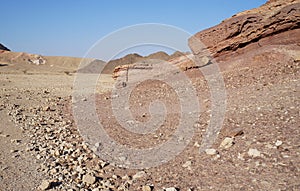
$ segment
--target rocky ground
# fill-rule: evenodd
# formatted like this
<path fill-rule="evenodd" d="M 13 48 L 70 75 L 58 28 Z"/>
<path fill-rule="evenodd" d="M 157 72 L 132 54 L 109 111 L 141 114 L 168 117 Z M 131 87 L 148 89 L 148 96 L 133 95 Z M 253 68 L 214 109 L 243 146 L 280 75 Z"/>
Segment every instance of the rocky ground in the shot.
<path fill-rule="evenodd" d="M 300 190 L 299 177 L 299 154 L 300 150 L 299 129 L 299 61 L 291 60 L 284 63 L 267 62 L 263 64 L 258 63 L 236 67 L 222 72 L 225 84 L 227 96 L 227 108 L 223 127 L 215 143 L 207 153 L 199 154 L 199 147 L 204 133 L 208 126 L 210 111 L 210 96 L 207 84 L 203 77 L 197 74 L 196 69 L 189 70 L 185 73 L 191 78 L 197 90 L 202 109 L 198 123 L 194 125 L 195 135 L 186 149 L 179 155 L 172 160 L 162 165 L 153 168 L 136 170 L 116 167 L 108 162 L 102 160 L 91 151 L 84 142 L 77 129 L 70 111 L 72 87 L 74 76 L 64 74 L 42 75 L 35 74 L 31 75 L 9 73 L 1 74 L 1 118 L 3 122 L 1 126 L 1 181 L 1 190 L 34 190 L 39 189 L 74 190 L 158 190 L 169 188 L 175 188 L 181 190 Z M 138 147 L 148 147 L 154 144 L 160 144 L 169 138 L 175 128 L 177 118 L 176 113 L 168 118 L 162 128 L 151 134 L 144 136 L 127 133 L 118 124 L 111 112 L 110 100 L 115 99 L 107 93 L 97 95 L 99 108 L 98 113 L 102 118 L 108 133 L 116 140 L 126 145 L 134 145 Z M 143 121 L 148 114 L 147 108 L 142 107 L 157 97 L 174 102 L 176 94 L 171 89 L 155 81 L 146 83 L 140 84 L 130 99 L 134 116 L 138 120 Z M 106 83 L 111 84 L 111 76 L 107 76 Z"/>

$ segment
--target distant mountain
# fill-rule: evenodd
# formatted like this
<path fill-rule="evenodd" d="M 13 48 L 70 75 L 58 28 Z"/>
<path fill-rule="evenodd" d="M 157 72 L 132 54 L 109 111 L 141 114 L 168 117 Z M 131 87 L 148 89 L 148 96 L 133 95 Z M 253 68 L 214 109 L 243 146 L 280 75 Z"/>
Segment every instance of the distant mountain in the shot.
<path fill-rule="evenodd" d="M 0 50 L 11 51 L 9 49 L 0 43 Z"/>
<path fill-rule="evenodd" d="M 44 56 L 36 54 L 32 54 L 24 52 L 17 52 L 0 50 L 0 66 L 6 66 L 8 67 L 1 68 L 1 72 L 14 73 L 22 73 L 33 74 L 37 73 L 50 74 L 66 74 L 71 75 L 77 72 L 78 68 L 82 68 L 81 64 L 82 62 L 89 63 L 94 59 L 87 59 L 70 57 L 56 56 Z M 84 72 L 92 71 L 91 67 L 86 67 Z"/>
<path fill-rule="evenodd" d="M 135 53 L 133 54 L 129 54 L 123 57 L 118 59 L 112 60 L 109 62 L 108 62 L 103 71 L 103 73 L 112 74 L 115 68 L 118 66 L 129 65 L 138 62 L 148 59 L 154 59 L 165 60 L 165 61 L 178 57 L 185 55 L 187 54 L 177 51 L 172 54 L 173 55 L 168 55 L 168 54 L 162 51 L 158 51 L 160 52 L 156 52 L 144 57 L 140 55 Z"/>
<path fill-rule="evenodd" d="M 149 55 L 144 58 L 151 59 L 157 59 L 164 60 L 168 60 L 170 56 L 166 53 L 162 51 L 158 51 L 160 52 L 156 52 Z"/>
<path fill-rule="evenodd" d="M 142 56 L 138 54 L 134 53 L 135 54 L 129 54 L 123 57 L 118 59 L 112 60 L 108 62 L 103 70 L 103 73 L 110 74 L 112 74 L 114 70 L 114 68 L 118 66 L 131 64 L 141 60 L 143 59 L 143 56 Z"/>
<path fill-rule="evenodd" d="M 102 68 L 105 63 L 104 61 L 98 60 L 96 59 L 92 61 L 87 61 L 87 65 L 77 70 L 77 72 L 82 73 L 93 73 L 95 74 L 100 73 Z"/>

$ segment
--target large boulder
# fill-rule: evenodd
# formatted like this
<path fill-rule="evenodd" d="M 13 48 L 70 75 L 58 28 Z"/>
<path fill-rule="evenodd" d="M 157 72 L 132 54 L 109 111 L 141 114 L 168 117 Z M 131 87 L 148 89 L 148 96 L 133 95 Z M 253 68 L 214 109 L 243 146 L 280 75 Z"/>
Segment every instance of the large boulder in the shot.
<path fill-rule="evenodd" d="M 194 55 L 200 55 L 206 52 L 216 58 L 225 58 L 239 50 L 247 47 L 247 51 L 256 49 L 265 45 L 279 45 L 294 44 L 299 45 L 300 41 L 300 0 L 271 0 L 260 7 L 237 14 L 218 25 L 197 33 L 189 39 L 189 45 Z"/>

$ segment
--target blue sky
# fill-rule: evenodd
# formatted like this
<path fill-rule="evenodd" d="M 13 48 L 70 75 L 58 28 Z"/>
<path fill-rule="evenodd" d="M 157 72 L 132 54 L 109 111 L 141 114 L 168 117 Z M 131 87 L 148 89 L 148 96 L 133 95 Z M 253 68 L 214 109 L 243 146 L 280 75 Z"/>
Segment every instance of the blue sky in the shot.
<path fill-rule="evenodd" d="M 115 30 L 135 24 L 146 23 L 159 23 L 173 25 L 193 34 L 199 31 L 217 24 L 223 20 L 241 11 L 257 7 L 265 3 L 267 0 L 254 0 L 248 1 L 234 0 L 230 1 L 218 0 L 180 0 L 121 0 L 23 0 L 3 0 L 0 2 L 1 12 L 1 19 L 0 42 L 5 45 L 13 51 L 20 52 L 38 53 L 44 55 L 57 55 L 83 57 L 87 50 L 97 41 Z M 143 53 L 149 53 L 154 50 L 150 50 Z"/>

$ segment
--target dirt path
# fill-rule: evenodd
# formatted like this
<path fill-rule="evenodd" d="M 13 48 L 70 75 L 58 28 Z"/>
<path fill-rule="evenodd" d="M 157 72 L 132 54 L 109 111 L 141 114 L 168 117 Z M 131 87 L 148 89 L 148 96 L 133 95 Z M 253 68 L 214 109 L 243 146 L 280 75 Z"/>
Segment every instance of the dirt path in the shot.
<path fill-rule="evenodd" d="M 39 165 L 34 156 L 30 155 L 26 150 L 26 146 L 29 141 L 28 137 L 27 137 L 22 133 L 21 129 L 16 126 L 8 115 L 9 110 L 2 108 L 0 112 L 1 123 L 0 128 L 0 166 L 0 190 L 12 190 L 16 191 L 23 190 L 35 190 L 40 183 L 43 175 L 37 171 Z"/>

